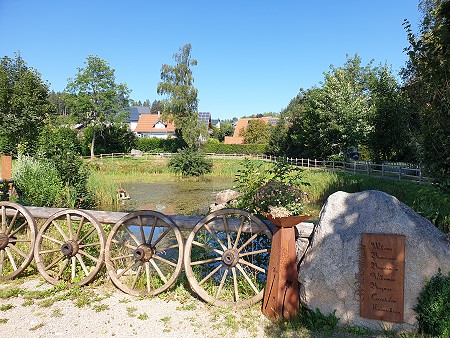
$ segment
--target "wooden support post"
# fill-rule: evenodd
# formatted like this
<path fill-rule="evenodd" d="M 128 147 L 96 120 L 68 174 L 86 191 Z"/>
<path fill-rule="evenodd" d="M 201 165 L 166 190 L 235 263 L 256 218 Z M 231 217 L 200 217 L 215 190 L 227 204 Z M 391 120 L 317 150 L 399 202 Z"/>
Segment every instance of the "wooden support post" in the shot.
<path fill-rule="evenodd" d="M 1 155 L 1 170 L 2 170 L 1 174 L 1 178 L 5 180 L 8 180 L 12 178 L 12 157 L 10 156 Z"/>
<path fill-rule="evenodd" d="M 295 240 L 295 230 L 293 226 L 291 227 L 277 227 L 272 238 L 272 244 L 267 278 L 262 307 L 262 312 L 265 316 L 274 321 L 279 321 L 283 319 L 292 319 L 298 314 L 299 310 L 298 276 L 297 271 Z"/>

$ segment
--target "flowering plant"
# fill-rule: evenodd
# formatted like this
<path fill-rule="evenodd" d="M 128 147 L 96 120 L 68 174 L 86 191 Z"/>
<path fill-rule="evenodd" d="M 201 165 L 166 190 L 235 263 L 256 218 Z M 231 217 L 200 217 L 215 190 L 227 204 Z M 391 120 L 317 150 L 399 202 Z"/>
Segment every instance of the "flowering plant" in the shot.
<path fill-rule="evenodd" d="M 272 180 L 267 183 L 257 190 L 255 197 L 255 204 L 258 212 L 263 213 L 270 214 L 273 218 L 288 217 L 288 216 L 301 215 L 304 209 L 304 204 L 307 200 L 307 194 L 295 186 L 290 183 L 285 183 Z"/>

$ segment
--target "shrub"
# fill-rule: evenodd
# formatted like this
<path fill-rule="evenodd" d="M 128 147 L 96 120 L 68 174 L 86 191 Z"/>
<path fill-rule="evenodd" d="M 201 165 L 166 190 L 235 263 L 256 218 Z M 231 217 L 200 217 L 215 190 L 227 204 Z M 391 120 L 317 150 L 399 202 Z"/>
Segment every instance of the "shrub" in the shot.
<path fill-rule="evenodd" d="M 161 139 L 153 137 L 154 138 L 140 138 L 137 140 L 135 145 L 136 149 L 143 151 L 141 152 L 158 153 L 162 152 L 175 153 L 179 149 L 183 147 L 184 145 L 183 141 L 176 138 L 165 139 Z"/>
<path fill-rule="evenodd" d="M 211 160 L 205 158 L 204 155 L 196 151 L 187 148 L 178 151 L 176 155 L 172 156 L 169 162 L 169 168 L 175 172 L 180 173 L 184 176 L 200 176 L 211 172 L 213 164 Z"/>
<path fill-rule="evenodd" d="M 63 185 L 59 175 L 58 171 L 53 163 L 48 161 L 39 160 L 29 157 L 21 156 L 18 159 L 13 168 L 14 184 L 19 195 L 19 199 L 22 204 L 29 205 L 50 207 L 58 205 L 61 201 L 63 194 Z"/>
<path fill-rule="evenodd" d="M 97 127 L 95 141 L 95 154 L 121 153 L 129 152 L 136 145 L 136 137 L 126 124 L 110 124 L 112 125 L 105 126 L 101 128 Z M 90 145 L 92 141 L 93 131 L 93 127 L 89 126 L 83 130 L 82 148 L 82 152 L 85 156 L 90 154 Z"/>
<path fill-rule="evenodd" d="M 434 337 L 450 337 L 450 272 L 448 276 L 442 275 L 440 269 L 437 274 L 432 277 L 427 283 L 419 295 L 418 299 L 418 303 L 414 308 L 418 315 L 419 328 L 420 332 L 431 335 Z"/>
<path fill-rule="evenodd" d="M 206 153 L 227 154 L 264 154 L 266 150 L 267 144 L 228 144 L 220 143 L 213 139 L 209 139 L 207 143 L 205 144 L 203 149 Z"/>

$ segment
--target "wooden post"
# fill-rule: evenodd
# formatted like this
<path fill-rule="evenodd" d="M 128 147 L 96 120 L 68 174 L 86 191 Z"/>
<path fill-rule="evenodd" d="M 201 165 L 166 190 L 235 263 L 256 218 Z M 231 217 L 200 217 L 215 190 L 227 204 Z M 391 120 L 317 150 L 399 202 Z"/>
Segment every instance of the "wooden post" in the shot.
<path fill-rule="evenodd" d="M 12 179 L 12 157 L 10 156 L 1 155 L 1 170 L 2 170 L 1 174 L 1 178 L 5 180 Z"/>

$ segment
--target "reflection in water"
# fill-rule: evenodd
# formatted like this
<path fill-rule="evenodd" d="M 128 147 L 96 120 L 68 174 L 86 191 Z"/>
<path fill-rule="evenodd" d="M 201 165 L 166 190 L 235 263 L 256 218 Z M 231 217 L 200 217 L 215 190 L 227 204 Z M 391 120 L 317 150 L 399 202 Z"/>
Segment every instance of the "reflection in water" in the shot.
<path fill-rule="evenodd" d="M 122 202 L 121 211 L 148 210 L 153 210 L 161 212 L 168 215 L 174 214 L 187 215 L 202 215 L 207 213 L 209 205 L 214 203 L 216 194 L 222 190 L 233 188 L 233 178 L 229 177 L 221 177 L 219 178 L 207 179 L 199 180 L 183 179 L 173 182 L 140 183 L 141 182 L 124 183 L 123 186 L 131 198 Z"/>

